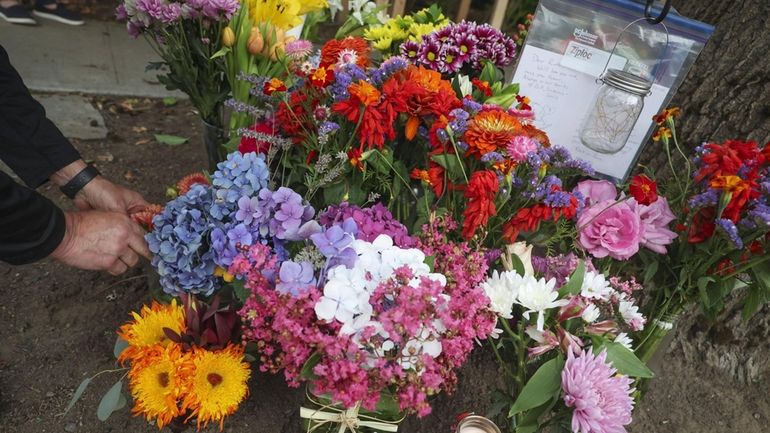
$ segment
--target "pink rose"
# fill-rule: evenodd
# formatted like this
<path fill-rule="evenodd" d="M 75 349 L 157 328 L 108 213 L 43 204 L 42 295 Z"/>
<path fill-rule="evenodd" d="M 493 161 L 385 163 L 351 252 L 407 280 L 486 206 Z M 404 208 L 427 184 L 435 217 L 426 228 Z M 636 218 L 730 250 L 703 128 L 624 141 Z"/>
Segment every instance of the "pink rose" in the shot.
<path fill-rule="evenodd" d="M 626 260 L 638 252 L 642 238 L 642 225 L 640 217 L 636 210 L 636 204 L 628 201 L 617 202 L 613 199 L 599 202 L 585 209 L 578 218 L 579 236 L 578 243 L 593 256 L 599 258 L 608 256 L 620 260 Z"/>
<path fill-rule="evenodd" d="M 607 200 L 615 200 L 618 194 L 617 190 L 614 184 L 605 180 L 586 180 L 580 182 L 573 190 L 581 193 L 586 199 L 586 206 L 590 206 L 596 203 Z"/>
<path fill-rule="evenodd" d="M 668 229 L 669 223 L 676 219 L 669 206 L 666 198 L 659 195 L 657 200 L 649 205 L 645 205 L 637 204 L 637 212 L 641 221 L 641 244 L 645 247 L 660 254 L 665 254 L 667 251 L 665 245 L 671 244 L 677 236 L 676 233 Z M 630 200 L 632 203 L 636 200 Z"/>

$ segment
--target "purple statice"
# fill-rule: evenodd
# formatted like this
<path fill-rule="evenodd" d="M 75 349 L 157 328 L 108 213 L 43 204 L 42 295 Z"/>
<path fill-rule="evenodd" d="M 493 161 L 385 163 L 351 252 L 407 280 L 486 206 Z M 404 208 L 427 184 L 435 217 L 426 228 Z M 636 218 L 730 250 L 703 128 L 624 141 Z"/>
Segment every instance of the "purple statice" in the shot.
<path fill-rule="evenodd" d="M 389 78 L 396 73 L 403 70 L 408 66 L 408 62 L 404 58 L 397 56 L 393 56 L 384 61 L 379 68 L 371 72 L 371 81 L 376 86 L 380 86 Z"/>
<path fill-rule="evenodd" d="M 770 205 L 757 201 L 754 203 L 749 203 L 749 210 L 746 215 L 746 216 L 741 222 L 744 226 L 750 229 L 761 228 L 765 230 L 770 230 Z"/>
<path fill-rule="evenodd" d="M 213 201 L 213 192 L 210 186 L 196 184 L 186 193 L 169 202 L 161 213 L 153 218 L 154 229 L 145 236 L 153 256 L 151 263 L 160 276 L 160 283 L 165 293 L 175 296 L 187 293 L 209 295 L 219 288 L 214 272 L 216 266 L 214 252 L 209 247 L 209 234 L 213 223 L 208 211 Z"/>
<path fill-rule="evenodd" d="M 738 229 L 734 223 L 728 219 L 720 218 L 715 221 L 715 227 L 725 235 L 729 239 L 732 244 L 734 248 L 739 249 L 739 250 L 744 248 L 744 243 L 739 234 Z"/>
<path fill-rule="evenodd" d="M 568 207 L 571 205 L 571 201 L 573 194 L 567 191 L 558 189 L 554 190 L 548 191 L 543 200 L 543 203 L 553 208 L 557 208 Z M 580 200 L 577 201 L 580 203 Z"/>
<path fill-rule="evenodd" d="M 293 295 L 297 295 L 313 287 L 316 287 L 317 282 L 314 271 L 313 265 L 309 262 L 304 262 L 284 261 L 281 265 L 278 276 L 278 280 L 276 284 L 276 290 L 281 293 L 288 293 Z"/>
<path fill-rule="evenodd" d="M 331 135 L 336 131 L 340 129 L 340 124 L 330 121 L 323 121 L 318 127 L 318 141 L 319 145 L 323 145 L 327 144 L 329 140 Z"/>
<path fill-rule="evenodd" d="M 301 227 L 306 223 L 311 220 L 315 213 L 314 208 L 308 203 L 297 193 L 291 189 L 286 187 L 282 187 L 268 195 L 266 189 L 259 192 L 259 206 L 262 210 L 263 216 L 266 209 L 269 213 L 270 217 L 266 224 L 267 232 L 265 232 L 265 225 L 262 226 L 261 233 L 266 236 L 284 241 L 294 241 L 303 240 L 299 232 Z"/>
<path fill-rule="evenodd" d="M 505 159 L 503 155 L 498 152 L 494 151 L 493 151 L 483 155 L 480 160 L 485 163 L 493 163 L 491 164 L 503 162 Z"/>
<path fill-rule="evenodd" d="M 478 113 L 483 107 L 484 106 L 480 103 L 471 99 L 463 99 L 462 104 L 463 102 L 463 108 L 471 114 L 474 115 Z"/>
<path fill-rule="evenodd" d="M 392 238 L 396 246 L 403 248 L 412 248 L 415 244 L 415 239 L 409 236 L 407 228 L 392 216 L 391 212 L 380 203 L 364 208 L 344 202 L 338 205 L 332 205 L 319 215 L 319 223 L 326 228 L 351 218 L 356 223 L 358 230 L 356 239 L 372 242 L 381 234 L 386 234 Z"/>
<path fill-rule="evenodd" d="M 228 155 L 226 160 L 218 163 L 217 169 L 212 176 L 212 185 L 214 192 L 214 203 L 211 208 L 211 214 L 217 219 L 221 220 L 232 213 L 238 210 L 238 201 L 245 196 L 254 196 L 267 186 L 269 173 L 264 156 L 255 152 L 243 154 L 239 152 L 233 152 Z"/>
<path fill-rule="evenodd" d="M 699 209 L 712 206 L 716 206 L 719 200 L 720 193 L 718 189 L 709 188 L 705 192 L 695 195 L 688 201 L 688 205 L 692 211 Z"/>
<path fill-rule="evenodd" d="M 359 232 L 358 227 L 353 218 L 347 218 L 343 221 L 334 223 L 328 226 L 322 231 L 311 235 L 310 239 L 318 250 L 327 260 L 326 268 L 331 268 L 338 265 L 344 265 L 349 268 L 353 266 L 358 256 L 354 249 L 352 248 L 352 244 Z"/>
<path fill-rule="evenodd" d="M 242 113 L 246 113 L 252 116 L 257 117 L 261 117 L 265 115 L 265 110 L 241 101 L 236 100 L 231 98 L 224 101 L 224 106 L 231 109 L 235 112 Z M 265 92 L 259 92 L 263 94 Z"/>
<path fill-rule="evenodd" d="M 367 76 L 364 70 L 356 64 L 344 64 L 339 66 L 335 69 L 334 82 L 328 87 L 335 101 L 339 101 L 349 98 L 348 90 L 349 85 L 362 80 L 367 80 Z"/>
<path fill-rule="evenodd" d="M 614 433 L 625 432 L 625 426 L 631 423 L 634 401 L 632 397 L 634 390 L 631 386 L 634 380 L 629 377 L 619 374 L 615 368 L 607 361 L 607 354 L 606 350 L 596 355 L 589 349 L 584 351 L 579 351 L 576 357 L 573 351 L 568 351 L 567 359 L 561 374 L 561 383 L 563 398 L 565 405 L 572 410 L 571 428 L 573 432 L 592 433 Z"/>
<path fill-rule="evenodd" d="M 467 130 L 468 126 L 468 121 L 470 117 L 469 113 L 462 109 L 459 108 L 451 110 L 449 114 L 451 119 L 448 124 L 449 128 L 451 129 L 454 136 L 459 137 Z"/>

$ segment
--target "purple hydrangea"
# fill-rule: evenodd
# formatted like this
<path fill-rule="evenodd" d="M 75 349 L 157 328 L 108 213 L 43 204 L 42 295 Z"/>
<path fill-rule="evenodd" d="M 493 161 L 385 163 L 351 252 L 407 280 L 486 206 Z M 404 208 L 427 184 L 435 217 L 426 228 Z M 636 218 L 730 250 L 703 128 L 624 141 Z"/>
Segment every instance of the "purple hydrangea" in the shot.
<path fill-rule="evenodd" d="M 403 248 L 411 248 L 416 244 L 416 240 L 409 235 L 406 227 L 392 216 L 391 212 L 384 206 L 379 203 L 367 208 L 362 208 L 343 201 L 341 204 L 329 206 L 319 217 L 319 222 L 322 226 L 330 227 L 336 223 L 340 223 L 350 218 L 356 223 L 358 230 L 356 239 L 372 242 L 381 234 L 386 234 L 392 238 L 396 246 Z"/>
<path fill-rule="evenodd" d="M 330 268 L 340 265 L 344 265 L 349 268 L 354 265 L 357 255 L 351 244 L 355 240 L 358 233 L 358 227 L 352 218 L 348 218 L 341 222 L 336 222 L 322 231 L 311 235 L 310 239 L 322 255 L 327 258 L 326 268 Z"/>
<path fill-rule="evenodd" d="M 186 293 L 209 295 L 219 288 L 217 280 L 214 276 L 215 262 L 215 254 L 209 244 L 209 236 L 213 223 L 208 211 L 213 201 L 213 191 L 209 186 L 197 184 L 186 193 L 169 202 L 161 213 L 153 219 L 154 229 L 145 236 L 153 256 L 151 263 L 160 276 L 160 282 L 164 292 L 176 296 Z"/>
<path fill-rule="evenodd" d="M 263 224 L 261 231 L 264 236 L 274 237 L 281 240 L 292 241 L 302 240 L 299 229 L 314 216 L 315 210 L 297 193 L 290 188 L 282 187 L 273 192 L 266 189 L 261 191 L 259 197 L 260 219 Z M 269 214 L 269 219 L 264 220 Z M 267 232 L 264 231 L 267 226 Z"/>
<path fill-rule="evenodd" d="M 313 265 L 309 262 L 304 262 L 284 261 L 281 265 L 278 280 L 276 284 L 276 289 L 282 293 L 289 293 L 295 296 L 311 287 L 315 287 L 317 283 L 315 276 Z"/>

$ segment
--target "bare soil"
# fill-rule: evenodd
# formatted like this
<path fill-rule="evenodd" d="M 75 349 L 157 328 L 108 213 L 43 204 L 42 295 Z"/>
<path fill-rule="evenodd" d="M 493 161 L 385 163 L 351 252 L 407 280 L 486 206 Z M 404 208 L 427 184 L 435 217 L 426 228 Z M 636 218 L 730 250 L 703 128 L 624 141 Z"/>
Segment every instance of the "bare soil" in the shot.
<path fill-rule="evenodd" d="M 152 432 L 158 430 L 140 418 L 132 417 L 127 409 L 113 415 L 105 424 L 98 420 L 95 413 L 100 398 L 122 373 L 103 374 L 93 382 L 70 414 L 60 415 L 81 380 L 98 372 L 115 368 L 112 352 L 116 328 L 128 318 L 128 313 L 149 299 L 146 268 L 133 270 L 120 277 L 71 269 L 48 260 L 18 268 L 0 264 L 0 415 L 0 433 L 63 433 Z M 660 364 L 658 379 L 652 383 L 649 393 L 637 409 L 632 433 L 770 432 L 770 401 L 768 397 L 768 309 L 763 310 L 739 332 L 730 331 L 731 338 L 724 338 L 725 330 L 687 325 Z M 168 108 L 161 101 L 93 98 L 93 102 L 102 112 L 110 132 L 108 139 L 76 142 L 85 159 L 92 160 L 107 177 L 140 191 L 152 202 L 163 203 L 165 186 L 205 166 L 205 155 L 201 138 L 201 125 L 187 101 Z M 249 399 L 225 425 L 226 433 L 294 433 L 299 431 L 298 408 L 303 400 L 302 390 L 288 389 L 280 376 L 255 374 Z M 400 430 L 406 432 L 449 433 L 458 412 L 473 411 L 483 414 L 490 408 L 500 375 L 486 350 L 478 350 L 461 373 L 460 389 L 454 396 L 440 396 L 434 403 L 434 414 L 421 420 L 409 418 Z M 191 137 L 188 143 L 174 147 L 157 143 L 152 136 L 159 133 Z M 65 208 L 72 207 L 66 198 L 49 184 L 40 191 Z M 724 359 L 736 359 L 735 365 L 750 365 L 751 374 L 733 374 L 725 368 Z"/>

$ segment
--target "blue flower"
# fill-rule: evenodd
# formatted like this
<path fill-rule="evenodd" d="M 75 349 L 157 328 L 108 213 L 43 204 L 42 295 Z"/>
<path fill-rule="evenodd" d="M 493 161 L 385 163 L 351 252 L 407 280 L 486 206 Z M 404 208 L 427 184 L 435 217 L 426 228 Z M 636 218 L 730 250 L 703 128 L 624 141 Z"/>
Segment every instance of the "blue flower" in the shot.
<path fill-rule="evenodd" d="M 743 249 L 744 245 L 743 240 L 741 239 L 736 226 L 731 220 L 727 219 L 720 218 L 715 221 L 716 227 L 725 234 L 725 235 L 731 242 L 736 249 Z"/>

